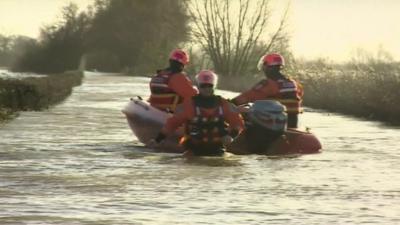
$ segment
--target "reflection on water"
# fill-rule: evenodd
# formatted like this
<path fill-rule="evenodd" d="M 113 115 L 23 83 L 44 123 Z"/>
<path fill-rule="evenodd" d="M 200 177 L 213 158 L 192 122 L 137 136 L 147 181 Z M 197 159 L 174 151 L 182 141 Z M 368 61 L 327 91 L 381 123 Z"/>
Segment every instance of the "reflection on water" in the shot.
<path fill-rule="evenodd" d="M 400 133 L 397 127 L 388 127 L 378 123 L 359 120 L 349 117 L 312 110 L 301 116 L 302 124 L 311 128 L 321 140 L 324 150 L 322 154 L 304 156 L 270 157 L 253 155 L 245 156 L 228 155 L 222 158 L 211 157 L 188 159 L 178 154 L 155 153 L 141 145 L 131 133 L 120 110 L 132 96 L 139 95 L 146 97 L 149 79 L 87 73 L 83 85 L 74 89 L 74 94 L 62 104 L 42 112 L 24 112 L 16 119 L 0 126 L 0 224 L 202 224 L 400 224 L 399 204 L 400 200 L 400 182 L 399 149 Z M 233 93 L 219 92 L 232 97 Z"/>

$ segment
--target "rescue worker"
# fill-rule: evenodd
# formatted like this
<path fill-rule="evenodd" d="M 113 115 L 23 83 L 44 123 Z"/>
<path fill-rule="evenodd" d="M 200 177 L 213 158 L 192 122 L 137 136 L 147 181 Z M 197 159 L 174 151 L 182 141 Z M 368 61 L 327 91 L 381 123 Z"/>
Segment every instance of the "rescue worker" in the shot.
<path fill-rule="evenodd" d="M 258 100 L 276 100 L 285 106 L 286 106 L 288 118 L 288 128 L 298 128 L 298 114 L 302 112 L 301 104 L 303 95 L 303 90 L 301 85 L 297 82 L 281 73 L 281 68 L 285 65 L 284 58 L 279 54 L 273 53 L 262 56 L 258 64 L 258 69 L 264 72 L 266 79 L 264 79 L 259 82 L 249 90 L 247 90 L 231 100 L 236 105 L 241 105 Z"/>
<path fill-rule="evenodd" d="M 188 54 L 184 51 L 180 49 L 175 49 L 170 53 L 169 58 L 169 67 L 162 70 L 158 70 L 156 75 L 151 78 L 150 84 L 150 88 L 151 94 L 149 100 L 150 105 L 161 110 L 169 112 L 174 112 L 177 105 L 182 103 L 185 98 L 190 98 L 198 93 L 197 89 L 193 87 L 192 83 L 185 73 L 183 71 L 184 67 L 189 63 L 189 58 Z"/>
<path fill-rule="evenodd" d="M 199 90 L 199 94 L 191 98 L 185 100 L 182 106 L 182 110 L 178 110 L 172 117 L 168 119 L 161 131 L 155 139 L 155 143 L 160 143 L 167 135 L 171 133 L 179 127 L 184 124 L 185 128 L 185 134 L 180 143 L 182 144 L 188 155 L 215 156 L 224 154 L 224 146 L 229 145 L 238 134 L 243 130 L 244 122 L 241 116 L 234 106 L 225 99 L 220 96 L 214 94 L 218 78 L 216 74 L 209 70 L 202 70 L 195 77 L 197 85 Z"/>

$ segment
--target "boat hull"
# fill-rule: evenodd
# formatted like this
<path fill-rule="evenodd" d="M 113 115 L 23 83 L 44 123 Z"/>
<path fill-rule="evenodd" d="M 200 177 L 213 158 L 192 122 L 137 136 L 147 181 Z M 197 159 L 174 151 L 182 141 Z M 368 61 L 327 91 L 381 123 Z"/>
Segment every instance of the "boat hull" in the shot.
<path fill-rule="evenodd" d="M 319 153 L 321 150 L 321 144 L 314 134 L 296 129 L 288 129 L 283 135 L 275 140 L 270 144 L 265 146 L 265 150 L 254 152 L 250 148 L 244 131 L 231 145 L 227 146 L 227 151 L 232 153 L 241 155 L 248 154 L 280 155 L 293 154 L 308 154 Z M 130 128 L 139 141 L 146 145 L 150 143 L 150 140 L 155 138 L 168 118 L 173 115 L 166 113 L 151 106 L 142 100 L 136 100 L 132 99 L 122 111 L 125 115 Z M 179 129 L 172 134 L 171 134 L 159 145 L 155 149 L 159 151 L 166 152 L 182 153 L 184 150 L 178 143 L 183 134 L 183 129 Z M 258 143 L 262 145 L 266 143 Z"/>

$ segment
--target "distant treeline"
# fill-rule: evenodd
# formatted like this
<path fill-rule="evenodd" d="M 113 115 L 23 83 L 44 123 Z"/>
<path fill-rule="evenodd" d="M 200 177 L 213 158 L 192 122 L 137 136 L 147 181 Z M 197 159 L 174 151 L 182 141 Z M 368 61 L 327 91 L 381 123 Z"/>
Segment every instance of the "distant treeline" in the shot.
<path fill-rule="evenodd" d="M 29 39 L 24 41 L 23 51 L 12 48 L 22 46 L 12 44 L 22 37 L 10 37 L 0 36 L 0 65 L 11 66 L 13 71 L 27 71 L 46 74 L 57 73 L 78 68 L 81 57 L 85 54 L 86 68 L 108 71 L 134 70 L 140 72 L 166 65 L 165 60 L 171 49 L 176 48 L 178 44 L 188 39 L 188 18 L 182 6 L 182 1 L 172 0 L 135 0 L 97 0 L 87 11 L 79 12 L 77 6 L 72 3 L 63 8 L 60 19 L 57 23 L 45 26 L 41 30 L 40 38 L 36 40 Z"/>
<path fill-rule="evenodd" d="M 66 72 L 64 73 L 45 76 L 31 77 L 20 79 L 9 79 L 11 78 L 4 79 L 0 78 L 0 121 L 11 117 L 15 112 L 29 110 L 40 110 L 57 103 L 60 102 L 70 95 L 73 87 L 81 84 L 83 75 L 82 72 Z"/>
<path fill-rule="evenodd" d="M 26 53 L 27 49 L 32 48 L 32 46 L 36 45 L 36 40 L 28 37 L 23 36 L 11 35 L 13 36 L 8 36 L 0 34 L 0 67 L 12 67 L 16 62 L 19 59 Z"/>
<path fill-rule="evenodd" d="M 40 73 L 58 73 L 63 71 L 75 69 L 84 62 L 86 69 L 110 72 L 127 72 L 131 74 L 142 75 L 150 73 L 167 65 L 167 58 L 170 51 L 175 48 L 180 47 L 189 50 L 193 60 L 187 69 L 190 73 L 196 73 L 201 69 L 208 68 L 213 69 L 221 75 L 228 76 L 240 76 L 254 72 L 253 64 L 257 62 L 260 56 L 266 52 L 273 51 L 278 51 L 285 56 L 289 63 L 292 59 L 292 55 L 289 50 L 289 37 L 285 31 L 287 10 L 283 14 L 278 24 L 273 24 L 270 13 L 272 9 L 268 1 L 244 0 L 239 4 L 231 4 L 231 0 L 201 0 L 97 0 L 85 11 L 79 12 L 77 6 L 72 3 L 63 7 L 59 21 L 42 28 L 39 40 L 25 38 L 16 45 L 12 44 L 23 37 L 8 37 L 0 38 L 0 66 L 5 65 L 18 72 L 26 71 Z M 22 46 L 19 51 L 15 46 Z M 2 57 L 1 52 L 8 56 Z"/>

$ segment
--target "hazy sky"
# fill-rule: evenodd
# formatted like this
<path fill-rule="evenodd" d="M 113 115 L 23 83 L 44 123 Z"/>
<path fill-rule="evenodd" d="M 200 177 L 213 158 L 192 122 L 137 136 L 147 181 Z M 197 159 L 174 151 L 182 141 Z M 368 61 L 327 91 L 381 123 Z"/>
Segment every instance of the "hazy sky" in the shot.
<path fill-rule="evenodd" d="M 342 61 L 348 59 L 357 48 L 362 48 L 374 53 L 380 46 L 393 55 L 396 60 L 400 60 L 400 0 L 291 0 L 290 22 L 291 46 L 296 56 L 308 58 L 323 57 L 328 57 L 334 60 Z M 83 9 L 94 0 L 0 0 L 0 33 L 11 34 L 20 34 L 34 37 L 38 36 L 39 27 L 52 22 L 60 15 L 60 8 L 68 2 L 76 2 Z M 280 4 L 288 1 L 274 0 Z"/>
<path fill-rule="evenodd" d="M 367 50 L 376 52 L 380 46 L 393 55 L 395 59 L 400 60 L 400 0 L 293 0 L 292 4 L 290 21 L 292 34 L 292 47 L 297 56 L 315 57 L 320 56 L 328 56 L 335 59 L 347 58 L 353 53 L 356 48 L 362 48 Z"/>
<path fill-rule="evenodd" d="M 54 22 L 61 14 L 61 8 L 71 2 L 77 3 L 84 10 L 94 0 L 0 0 L 0 33 L 5 34 L 20 34 L 36 38 L 39 33 L 39 28 L 44 25 Z"/>

